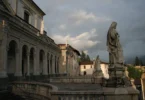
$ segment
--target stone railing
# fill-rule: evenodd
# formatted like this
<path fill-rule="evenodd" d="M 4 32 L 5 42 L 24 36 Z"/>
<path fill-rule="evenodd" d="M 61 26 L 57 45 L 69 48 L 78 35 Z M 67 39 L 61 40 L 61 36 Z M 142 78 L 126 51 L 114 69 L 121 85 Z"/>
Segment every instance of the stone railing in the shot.
<path fill-rule="evenodd" d="M 64 77 L 54 77 L 50 78 L 50 82 L 55 82 L 60 83 L 58 82 L 65 83 L 102 83 L 102 78 L 93 79 L 92 76 L 68 76 Z"/>
<path fill-rule="evenodd" d="M 56 97 L 51 96 L 51 92 L 56 92 L 58 90 L 57 87 L 54 86 L 50 84 L 37 82 L 13 82 L 12 85 L 12 93 L 15 93 L 13 94 L 18 95 L 22 97 L 28 99 L 26 98 L 31 98 L 39 100 L 53 100 L 51 99 Z"/>

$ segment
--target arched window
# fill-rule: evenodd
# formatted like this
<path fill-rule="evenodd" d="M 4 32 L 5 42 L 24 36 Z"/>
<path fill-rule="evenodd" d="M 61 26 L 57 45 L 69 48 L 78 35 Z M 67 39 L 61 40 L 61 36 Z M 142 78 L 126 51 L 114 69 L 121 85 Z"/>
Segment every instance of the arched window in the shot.
<path fill-rule="evenodd" d="M 30 14 L 26 11 L 24 11 L 24 21 L 28 23 L 29 23 Z"/>

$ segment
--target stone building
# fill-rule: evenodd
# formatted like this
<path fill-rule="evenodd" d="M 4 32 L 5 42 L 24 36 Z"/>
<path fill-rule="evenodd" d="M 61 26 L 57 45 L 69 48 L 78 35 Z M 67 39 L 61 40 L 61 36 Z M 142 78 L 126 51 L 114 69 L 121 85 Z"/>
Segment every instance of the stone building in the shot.
<path fill-rule="evenodd" d="M 79 51 L 72 47 L 71 45 L 67 44 L 68 45 L 64 44 L 58 44 L 58 45 L 61 50 L 61 59 L 60 63 L 61 61 L 60 68 L 60 74 L 67 74 L 71 76 L 78 75 L 79 75 L 79 67 L 78 58 L 80 55 Z"/>
<path fill-rule="evenodd" d="M 36 78 L 40 76 L 46 76 L 52 74 L 58 74 L 59 70 L 60 49 L 59 48 L 51 38 L 47 36 L 47 32 L 44 29 L 43 17 L 45 14 L 34 2 L 33 0 L 1 0 L 0 3 L 0 81 L 0 86 L 4 87 L 3 86 L 3 82 L 5 84 L 8 79 L 11 80 L 15 78 L 20 78 L 22 79 L 27 77 L 32 76 Z"/>
<path fill-rule="evenodd" d="M 92 75 L 94 70 L 94 65 L 93 61 L 83 61 L 85 62 L 80 62 L 80 74 L 83 75 Z M 108 63 L 101 61 L 100 64 L 101 69 L 104 77 L 107 78 L 109 78 L 108 69 Z"/>
<path fill-rule="evenodd" d="M 94 66 L 93 61 L 82 61 L 84 62 L 80 62 L 80 75 L 92 75 L 94 68 Z"/>

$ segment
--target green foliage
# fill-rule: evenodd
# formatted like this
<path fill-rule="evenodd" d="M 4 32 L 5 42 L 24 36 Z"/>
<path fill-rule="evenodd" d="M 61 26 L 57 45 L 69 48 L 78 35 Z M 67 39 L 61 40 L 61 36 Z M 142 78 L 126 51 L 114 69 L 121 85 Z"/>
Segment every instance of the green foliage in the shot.
<path fill-rule="evenodd" d="M 86 54 L 82 51 L 81 57 L 81 61 L 84 61 L 86 58 Z"/>
<path fill-rule="evenodd" d="M 90 61 L 90 59 L 89 55 L 87 55 L 82 51 L 80 58 L 79 62 L 80 61 Z"/>
<path fill-rule="evenodd" d="M 86 57 L 86 60 L 90 61 L 90 58 L 88 54 Z"/>
<path fill-rule="evenodd" d="M 143 66 L 143 63 L 141 59 L 140 61 L 140 65 Z"/>
<path fill-rule="evenodd" d="M 129 77 L 135 79 L 140 79 L 143 72 L 142 70 L 138 69 L 137 70 L 134 66 L 130 66 L 128 67 Z"/>

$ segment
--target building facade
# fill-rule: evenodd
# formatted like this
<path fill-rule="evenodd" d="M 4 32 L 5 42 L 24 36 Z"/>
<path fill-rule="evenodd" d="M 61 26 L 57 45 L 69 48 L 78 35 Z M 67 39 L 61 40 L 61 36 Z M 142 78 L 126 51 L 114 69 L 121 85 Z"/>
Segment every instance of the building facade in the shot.
<path fill-rule="evenodd" d="M 94 70 L 94 65 L 93 61 L 83 61 L 85 62 L 80 62 L 80 74 L 83 75 L 92 75 Z M 101 69 L 104 77 L 107 78 L 109 78 L 108 69 L 108 63 L 104 62 L 101 61 L 100 64 Z"/>
<path fill-rule="evenodd" d="M 60 63 L 61 61 L 60 70 L 60 74 L 66 74 L 71 76 L 78 75 L 79 75 L 79 67 L 78 58 L 80 55 L 79 51 L 74 48 L 68 44 L 67 45 L 65 44 L 58 44 L 58 45 L 61 50 L 61 59 Z"/>
<path fill-rule="evenodd" d="M 0 84 L 1 86 L 5 85 L 5 82 L 12 79 L 16 77 L 20 77 L 25 78 L 31 76 L 35 77 L 42 76 L 47 76 L 51 74 L 58 74 L 59 70 L 60 50 L 59 48 L 51 38 L 47 36 L 47 32 L 44 31 L 43 17 L 45 14 L 34 2 L 33 0 L 1 0 L 0 3 L 0 81 L 1 79 Z"/>
<path fill-rule="evenodd" d="M 80 75 L 92 75 L 92 74 L 94 70 L 94 66 L 93 61 L 83 61 L 85 62 L 80 62 Z"/>

